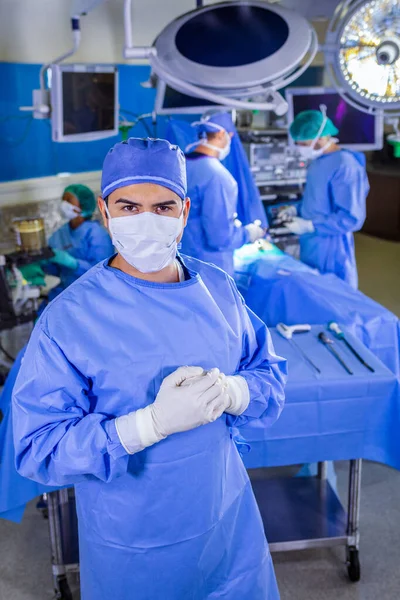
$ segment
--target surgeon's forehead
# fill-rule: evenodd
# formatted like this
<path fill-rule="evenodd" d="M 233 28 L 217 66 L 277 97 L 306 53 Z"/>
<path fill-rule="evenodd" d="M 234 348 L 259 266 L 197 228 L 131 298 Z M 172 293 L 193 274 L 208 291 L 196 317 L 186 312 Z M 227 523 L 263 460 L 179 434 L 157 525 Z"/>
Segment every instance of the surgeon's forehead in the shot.
<path fill-rule="evenodd" d="M 174 192 L 163 186 L 152 183 L 140 183 L 136 184 L 131 184 L 114 190 L 109 196 L 109 202 L 113 203 L 122 198 L 134 201 L 151 201 L 176 200 L 177 202 L 181 202 L 180 197 Z"/>

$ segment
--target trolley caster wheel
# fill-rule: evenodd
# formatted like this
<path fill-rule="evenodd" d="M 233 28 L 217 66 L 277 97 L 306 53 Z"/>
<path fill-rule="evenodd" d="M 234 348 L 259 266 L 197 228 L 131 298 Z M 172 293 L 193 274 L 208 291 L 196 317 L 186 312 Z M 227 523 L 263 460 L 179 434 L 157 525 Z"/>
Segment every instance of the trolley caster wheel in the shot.
<path fill-rule="evenodd" d="M 42 517 L 46 520 L 48 519 L 48 505 L 47 501 L 43 499 L 43 497 L 42 496 L 38 502 L 37 501 L 36 508 L 40 514 L 41 512 Z"/>
<path fill-rule="evenodd" d="M 359 550 L 353 547 L 349 547 L 347 551 L 347 566 L 348 574 L 350 581 L 355 582 L 360 581 L 361 573 L 360 563 L 359 558 Z"/>
<path fill-rule="evenodd" d="M 56 600 L 73 600 L 73 596 L 70 589 L 67 579 L 64 575 L 58 579 L 57 583 Z"/>

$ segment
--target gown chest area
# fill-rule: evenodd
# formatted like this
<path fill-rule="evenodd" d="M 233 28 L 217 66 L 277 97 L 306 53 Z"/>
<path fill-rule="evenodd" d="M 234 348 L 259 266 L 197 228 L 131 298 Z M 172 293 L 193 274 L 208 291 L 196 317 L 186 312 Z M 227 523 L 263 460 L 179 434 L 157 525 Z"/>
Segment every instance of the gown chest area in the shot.
<path fill-rule="evenodd" d="M 164 378 L 181 366 L 200 366 L 206 370 L 217 367 L 227 375 L 235 374 L 239 367 L 242 353 L 243 327 L 237 303 L 229 292 L 213 295 L 201 280 L 189 286 L 176 286 L 157 288 L 128 285 L 123 281 L 118 281 L 116 286 L 103 289 L 95 304 L 82 294 L 80 301 L 81 308 L 78 319 L 71 314 L 69 330 L 64 329 L 60 345 L 67 358 L 82 375 L 84 383 L 88 386 L 94 409 L 117 415 L 143 407 L 153 401 Z"/>

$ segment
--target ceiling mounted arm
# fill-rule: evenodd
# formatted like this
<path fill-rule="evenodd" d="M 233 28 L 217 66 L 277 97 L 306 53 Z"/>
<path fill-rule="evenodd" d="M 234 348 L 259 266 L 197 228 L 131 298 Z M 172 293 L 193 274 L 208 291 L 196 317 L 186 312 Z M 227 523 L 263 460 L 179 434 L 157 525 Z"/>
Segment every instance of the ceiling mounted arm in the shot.
<path fill-rule="evenodd" d="M 133 45 L 132 26 L 132 0 L 124 0 L 124 31 L 125 35 L 124 56 L 127 59 L 141 59 L 148 58 L 156 52 L 155 47 L 142 47 Z"/>

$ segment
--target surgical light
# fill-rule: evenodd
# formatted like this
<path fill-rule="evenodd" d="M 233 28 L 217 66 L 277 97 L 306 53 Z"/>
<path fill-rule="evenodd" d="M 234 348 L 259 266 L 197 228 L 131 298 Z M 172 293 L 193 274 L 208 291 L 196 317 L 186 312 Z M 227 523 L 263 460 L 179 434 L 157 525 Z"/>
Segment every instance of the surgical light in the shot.
<path fill-rule="evenodd" d="M 272 110 L 281 115 L 287 111 L 287 104 L 278 91 L 298 78 L 310 65 L 318 49 L 318 43 L 314 29 L 302 15 L 281 6 L 258 0 L 235 0 L 204 6 L 180 16 L 165 27 L 157 37 L 151 48 L 134 48 L 132 40 L 131 17 L 131 0 L 125 0 L 125 58 L 148 58 L 154 74 L 172 88 L 184 94 L 204 99 L 209 102 L 234 108 Z"/>
<path fill-rule="evenodd" d="M 346 101 L 364 112 L 379 113 L 389 116 L 400 115 L 400 7 L 399 0 L 344 0 L 338 6 L 329 25 L 324 49 L 328 71 L 335 86 Z"/>

